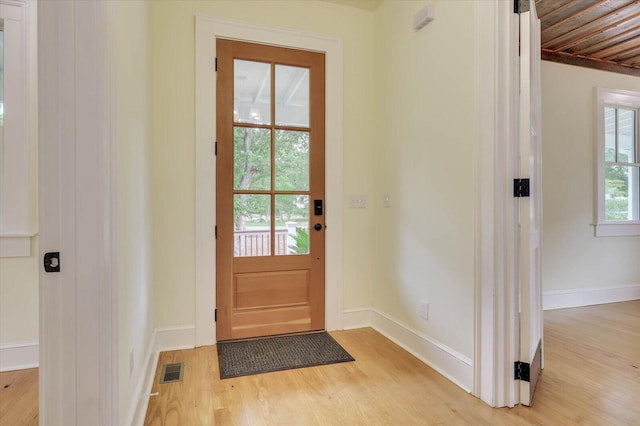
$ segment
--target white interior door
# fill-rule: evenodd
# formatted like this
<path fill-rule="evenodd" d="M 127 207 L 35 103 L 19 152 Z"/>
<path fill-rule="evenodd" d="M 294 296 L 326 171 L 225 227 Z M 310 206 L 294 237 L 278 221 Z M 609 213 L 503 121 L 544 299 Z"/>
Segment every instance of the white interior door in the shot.
<path fill-rule="evenodd" d="M 534 391 L 542 365 L 542 331 L 541 254 L 541 218 L 542 214 L 541 167 L 541 102 L 540 79 L 540 23 L 535 10 L 535 1 L 529 0 L 529 11 L 520 14 L 520 135 L 519 158 L 520 177 L 529 179 L 530 196 L 518 198 L 519 225 L 518 264 L 519 269 L 520 321 L 520 370 L 523 374 L 520 380 L 520 404 L 531 405 Z"/>

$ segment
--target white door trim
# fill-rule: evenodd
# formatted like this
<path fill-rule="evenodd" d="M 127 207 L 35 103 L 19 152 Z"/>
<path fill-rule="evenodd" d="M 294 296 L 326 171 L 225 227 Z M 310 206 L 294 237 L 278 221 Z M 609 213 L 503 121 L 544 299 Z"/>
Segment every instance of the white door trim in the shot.
<path fill-rule="evenodd" d="M 513 2 L 475 2 L 476 78 L 476 126 L 478 138 L 475 148 L 475 201 L 475 312 L 474 394 L 488 404 L 497 407 L 514 405 L 516 388 L 513 378 L 513 363 L 516 359 L 518 330 L 517 315 L 517 281 L 515 275 L 515 207 L 512 185 L 515 167 L 513 152 L 518 139 L 518 16 L 513 11 Z"/>
<path fill-rule="evenodd" d="M 216 37 L 240 40 L 322 52 L 326 53 L 326 161 L 326 225 L 326 330 L 343 329 L 343 258 L 342 254 L 343 202 L 343 131 L 343 73 L 342 40 L 337 38 L 294 30 L 275 28 L 197 15 L 196 20 L 196 287 L 195 346 L 210 345 L 216 343 L 214 318 L 215 298 L 215 239 L 214 235 L 215 217 L 215 167 L 214 144 L 216 136 L 216 118 L 215 103 L 216 95 L 214 66 L 215 62 Z"/>
<path fill-rule="evenodd" d="M 117 311 L 115 255 L 115 166 L 114 159 L 113 88 L 114 3 L 106 1 L 90 2 L 54 2 L 38 2 L 39 131 L 39 254 L 57 251 L 61 253 L 61 271 L 57 273 L 40 272 L 40 342 L 39 417 L 41 425 L 112 425 L 117 423 Z"/>

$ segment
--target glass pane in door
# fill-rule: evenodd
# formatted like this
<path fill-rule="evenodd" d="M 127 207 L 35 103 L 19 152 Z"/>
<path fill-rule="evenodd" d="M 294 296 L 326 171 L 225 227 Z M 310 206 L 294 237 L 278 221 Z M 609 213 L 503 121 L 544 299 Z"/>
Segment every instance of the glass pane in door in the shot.
<path fill-rule="evenodd" d="M 234 190 L 269 190 L 271 187 L 271 131 L 266 129 L 234 127 Z"/>
<path fill-rule="evenodd" d="M 259 62 L 234 59 L 234 122 L 239 123 L 271 124 L 271 64 Z"/>
<path fill-rule="evenodd" d="M 276 255 L 285 255 L 308 254 L 310 245 L 309 234 L 309 195 L 297 194 L 279 194 L 275 196 L 276 232 L 276 242 L 275 247 Z"/>
<path fill-rule="evenodd" d="M 234 194 L 234 257 L 259 256 L 269 256 L 271 253 L 271 199 L 270 195 L 256 194 Z"/>
<path fill-rule="evenodd" d="M 276 65 L 275 70 L 276 112 L 276 125 L 302 127 L 309 127 L 309 69 L 305 68 L 282 65 Z"/>
<path fill-rule="evenodd" d="M 305 191 L 309 190 L 309 150 L 310 136 L 309 132 L 281 130 L 277 130 L 275 134 L 275 182 L 276 190 L 283 191 Z"/>

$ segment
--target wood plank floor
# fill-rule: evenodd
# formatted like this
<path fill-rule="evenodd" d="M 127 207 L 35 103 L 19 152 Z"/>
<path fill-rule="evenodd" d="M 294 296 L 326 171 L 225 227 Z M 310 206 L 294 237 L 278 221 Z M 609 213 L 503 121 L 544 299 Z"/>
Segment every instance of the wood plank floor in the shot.
<path fill-rule="evenodd" d="M 563 422 L 555 424 L 640 425 L 640 301 L 636 301 L 545 312 L 544 320 L 545 362 L 544 379 L 534 398 L 534 409 L 549 413 L 553 412 Z"/>
<path fill-rule="evenodd" d="M 343 425 L 439 425 L 640 425 L 640 301 L 545 312 L 545 364 L 531 408 L 493 409 L 469 395 L 372 329 L 363 329 L 331 333 L 355 358 L 355 362 L 224 380 L 219 380 L 215 347 L 163 353 L 159 364 L 185 360 L 186 366 L 184 382 L 158 386 L 159 369 L 156 376 L 153 392 L 160 392 L 159 396 L 150 397 L 146 425 Z M 20 371 L 0 373 L 0 426 L 38 425 L 38 369 Z"/>
<path fill-rule="evenodd" d="M 413 425 L 640 425 L 640 301 L 545 312 L 546 367 L 540 379 L 532 408 L 493 409 L 465 392 L 372 329 L 363 329 L 331 333 L 356 358 L 356 362 L 220 380 L 215 347 L 162 353 L 159 364 L 185 361 L 185 377 L 183 382 L 159 385 L 159 366 L 152 392 L 160 392 L 159 396 L 151 397 L 145 425 L 390 425 L 394 424 Z"/>
<path fill-rule="evenodd" d="M 6 372 L 0 373 L 0 426 L 38 426 L 38 368 Z"/>

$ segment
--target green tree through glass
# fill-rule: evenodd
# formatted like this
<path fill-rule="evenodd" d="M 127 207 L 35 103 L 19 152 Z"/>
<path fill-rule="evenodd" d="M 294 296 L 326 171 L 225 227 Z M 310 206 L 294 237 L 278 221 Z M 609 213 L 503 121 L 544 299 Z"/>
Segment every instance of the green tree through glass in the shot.
<path fill-rule="evenodd" d="M 271 186 L 271 132 L 265 129 L 237 127 L 234 130 L 234 189 L 239 190 L 269 190 Z M 276 175 L 276 189 L 283 191 L 307 191 L 309 187 L 309 132 L 277 130 L 276 135 L 276 149 L 275 153 Z M 248 220 L 257 215 L 266 218 L 270 216 L 270 205 L 268 197 L 250 197 L 242 196 L 234 197 L 234 221 L 240 230 L 244 229 Z M 286 221 L 306 216 L 309 204 L 298 197 L 276 197 L 275 215 L 276 224 Z"/>

